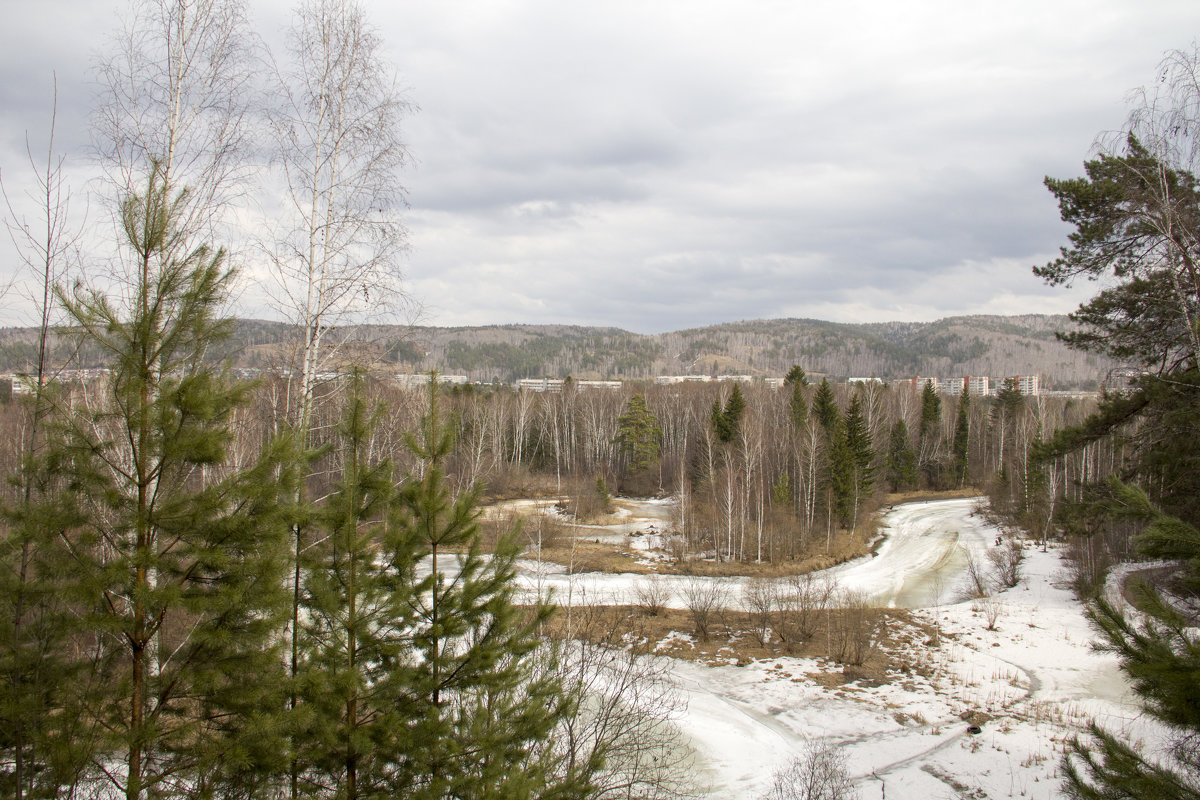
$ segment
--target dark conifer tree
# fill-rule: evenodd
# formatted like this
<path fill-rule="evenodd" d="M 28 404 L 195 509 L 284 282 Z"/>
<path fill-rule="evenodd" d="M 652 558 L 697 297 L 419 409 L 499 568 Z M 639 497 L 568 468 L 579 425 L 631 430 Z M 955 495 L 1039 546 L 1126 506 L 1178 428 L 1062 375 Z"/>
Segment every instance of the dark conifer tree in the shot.
<path fill-rule="evenodd" d="M 396 524 L 399 507 L 391 463 L 380 460 L 371 436 L 377 420 L 363 396 L 365 377 L 354 374 L 334 456 L 341 461 L 341 477 L 325 504 L 314 513 L 312 523 L 318 538 L 304 554 L 299 685 L 300 704 L 295 717 L 299 746 L 297 755 L 304 796 L 353 799 L 395 797 L 392 772 L 417 745 L 405 733 L 411 694 L 407 671 L 397 667 L 410 659 L 416 594 L 429 588 L 414 578 L 414 561 L 419 543 L 412 530 Z"/>
<path fill-rule="evenodd" d="M 618 428 L 617 443 L 626 459 L 630 471 L 639 472 L 650 468 L 658 460 L 661 436 L 661 429 L 657 419 L 650 410 L 642 393 L 636 393 L 629 400 L 617 421 Z"/>
<path fill-rule="evenodd" d="M 435 386 L 431 383 L 429 407 L 418 436 L 408 437 L 409 447 L 420 461 L 420 471 L 402 488 L 402 535 L 415 537 L 433 575 L 428 585 L 413 596 L 415 619 L 412 656 L 404 667 L 410 686 L 405 733 L 414 747 L 396 771 L 396 794 L 413 798 L 494 798 L 573 797 L 583 790 L 587 777 L 573 770 L 563 774 L 552 761 L 547 741 L 558 720 L 574 712 L 576 700 L 549 671 L 536 670 L 539 644 L 536 632 L 551 610 L 542 604 L 525 611 L 514 606 L 514 563 L 520 551 L 515 532 L 503 538 L 488 559 L 479 550 L 478 491 L 473 489 L 453 498 L 444 482 L 444 463 L 453 450 L 454 428 L 443 419 Z"/>
<path fill-rule="evenodd" d="M 969 477 L 970 467 L 970 397 L 966 379 L 959 399 L 953 442 L 954 474 L 955 484 L 960 487 L 966 484 Z"/>
<path fill-rule="evenodd" d="M 937 432 L 941 419 L 941 399 L 931 379 L 925 383 L 922 393 L 921 415 L 918 436 L 918 467 L 923 473 L 928 484 L 935 485 L 939 482 L 940 469 L 936 449 Z"/>
<path fill-rule="evenodd" d="M 843 526 L 853 530 L 856 525 L 859 512 L 863 504 L 870 496 L 874 485 L 873 464 L 874 454 L 870 437 L 862 411 L 860 396 L 856 393 L 851 400 L 843 419 L 837 430 L 831 453 L 831 471 L 837 512 Z"/>
<path fill-rule="evenodd" d="M 887 462 L 887 478 L 890 490 L 894 492 L 914 488 L 918 477 L 916 454 L 909 439 L 908 430 L 904 420 L 900 417 L 893 426 L 890 435 Z"/>
<path fill-rule="evenodd" d="M 174 223 L 182 197 L 153 168 L 143 193 L 125 198 L 120 209 L 132 276 L 124 304 L 80 286 L 62 300 L 85 342 L 110 356 L 111 371 L 92 402 L 63 410 L 51 451 L 51 467 L 61 477 L 62 537 L 71 543 L 75 603 L 79 622 L 93 637 L 94 673 L 102 679 L 98 691 L 72 712 L 98 721 L 107 734 L 94 755 L 97 766 L 129 800 L 169 791 L 177 796 L 246 796 L 264 789 L 279 749 L 277 712 L 282 706 L 278 629 L 286 606 L 282 551 L 287 523 L 286 493 L 294 479 L 292 451 L 284 439 L 269 444 L 260 459 L 234 464 L 230 454 L 234 411 L 246 402 L 251 387 L 209 367 L 205 354 L 231 330 L 219 315 L 231 278 L 223 252 L 203 246 L 183 253 Z"/>
<path fill-rule="evenodd" d="M 840 415 L 840 411 L 835 400 L 832 387 L 827 379 L 823 378 L 817 389 L 812 402 L 812 413 L 826 432 L 826 436 L 831 436 L 835 425 Z"/>

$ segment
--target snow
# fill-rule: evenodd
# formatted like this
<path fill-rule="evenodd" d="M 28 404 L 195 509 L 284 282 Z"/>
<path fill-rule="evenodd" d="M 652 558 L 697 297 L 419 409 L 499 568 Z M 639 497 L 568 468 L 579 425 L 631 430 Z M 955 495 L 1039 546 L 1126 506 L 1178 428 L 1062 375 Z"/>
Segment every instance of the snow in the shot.
<path fill-rule="evenodd" d="M 710 666 L 671 659 L 671 671 L 689 703 L 677 721 L 696 753 L 698 787 L 711 798 L 755 798 L 767 790 L 772 776 L 813 739 L 827 739 L 842 748 L 861 797 L 894 800 L 940 800 L 944 798 L 1061 798 L 1060 761 L 1064 743 L 1093 720 L 1152 749 L 1162 744 L 1165 733 L 1143 715 L 1112 654 L 1093 650 L 1096 635 L 1063 579 L 1060 553 L 1026 545 L 1021 583 L 984 601 L 960 600 L 967 553 L 982 559 L 1001 532 L 980 513 L 980 498 L 907 504 L 895 507 L 883 519 L 887 538 L 874 555 L 829 570 L 841 586 L 865 591 L 880 605 L 909 606 L 916 618 L 940 630 L 941 647 L 913 646 L 912 658 L 925 667 L 872 686 L 822 687 L 809 674 L 841 670 L 838 665 L 814 659 L 780 657 L 743 666 Z M 557 603 L 628 602 L 644 575 L 573 575 L 525 562 L 521 579 L 527 589 L 554 587 Z M 683 607 L 680 588 L 690 577 L 658 576 L 673 591 L 669 605 Z M 725 581 L 730 606 L 738 606 L 740 579 L 710 579 Z M 968 733 L 964 715 L 982 711 L 980 734 Z M 986 603 L 994 603 L 995 629 L 989 631 Z"/>

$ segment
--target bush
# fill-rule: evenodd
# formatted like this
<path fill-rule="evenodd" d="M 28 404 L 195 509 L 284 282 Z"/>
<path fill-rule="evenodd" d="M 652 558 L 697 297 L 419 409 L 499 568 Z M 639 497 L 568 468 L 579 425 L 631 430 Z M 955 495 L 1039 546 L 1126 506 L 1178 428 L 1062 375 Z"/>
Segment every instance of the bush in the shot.
<path fill-rule="evenodd" d="M 755 624 L 759 641 L 764 647 L 768 645 L 770 638 L 772 617 L 780 602 L 780 591 L 778 582 L 774 579 L 761 577 L 752 577 L 745 581 L 742 588 L 742 602 Z"/>
<path fill-rule="evenodd" d="M 635 587 L 635 604 L 640 612 L 649 616 L 659 616 L 666 607 L 671 597 L 671 592 L 669 587 L 662 577 L 657 575 L 649 575 L 639 580 Z"/>
<path fill-rule="evenodd" d="M 831 635 L 832 656 L 842 663 L 857 666 L 862 665 L 875 650 L 881 637 L 876 635 L 883 617 L 869 604 L 867 596 L 861 591 L 844 590 L 838 598 L 839 609 L 832 617 L 833 621 Z"/>
<path fill-rule="evenodd" d="M 829 742 L 818 741 L 807 743 L 805 750 L 788 764 L 774 774 L 772 787 L 761 800 L 853 800 L 859 796 L 848 775 L 845 755 Z"/>
<path fill-rule="evenodd" d="M 1020 541 L 1010 539 L 1000 546 L 988 551 L 988 558 L 993 567 L 997 583 L 1000 588 L 1013 588 L 1020 582 L 1022 575 L 1022 564 L 1024 557 L 1024 551 Z"/>
<path fill-rule="evenodd" d="M 693 577 L 687 581 L 683 590 L 685 602 L 694 624 L 696 633 L 702 641 L 707 641 L 713 613 L 719 608 L 724 592 L 724 586 L 716 579 L 701 577 Z"/>

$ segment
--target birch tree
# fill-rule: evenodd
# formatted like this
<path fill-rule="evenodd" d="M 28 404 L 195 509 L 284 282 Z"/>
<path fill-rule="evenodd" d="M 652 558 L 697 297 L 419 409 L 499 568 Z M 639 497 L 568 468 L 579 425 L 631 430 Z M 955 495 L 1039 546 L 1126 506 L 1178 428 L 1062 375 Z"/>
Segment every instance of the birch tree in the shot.
<path fill-rule="evenodd" d="M 254 54 L 242 0 L 134 0 L 108 56 L 97 66 L 102 99 L 93 113 L 94 146 L 116 200 L 141 191 L 153 164 L 165 185 L 189 189 L 173 212 L 177 248 L 164 254 L 167 258 L 190 250 L 194 237 L 212 238 L 221 224 L 243 196 L 252 171 L 249 155 L 253 142 L 249 116 L 255 97 L 252 60 Z"/>
<path fill-rule="evenodd" d="M 398 261 L 406 236 L 397 216 L 405 198 L 397 174 L 408 158 L 399 133 L 400 120 L 410 109 L 398 90 L 391 69 L 383 59 L 381 38 L 368 24 L 363 7 L 354 0 L 305 0 L 296 10 L 288 38 L 290 62 L 275 69 L 282 105 L 271 112 L 271 129 L 278 145 L 277 162 L 282 174 L 283 227 L 277 229 L 269 248 L 275 281 L 274 299 L 298 327 L 299 405 L 295 419 L 302 430 L 308 426 L 317 374 L 329 355 L 326 338 L 336 326 L 367 313 L 393 308 L 402 298 Z"/>

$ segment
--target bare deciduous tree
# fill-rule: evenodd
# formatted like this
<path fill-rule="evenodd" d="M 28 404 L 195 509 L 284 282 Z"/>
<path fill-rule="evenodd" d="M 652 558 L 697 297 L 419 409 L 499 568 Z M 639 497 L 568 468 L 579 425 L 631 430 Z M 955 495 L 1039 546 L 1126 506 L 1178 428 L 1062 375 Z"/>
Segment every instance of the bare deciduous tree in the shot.
<path fill-rule="evenodd" d="M 642 613 L 651 616 L 659 616 L 667 606 L 671 598 L 670 588 L 660 575 L 653 574 L 640 579 L 635 586 L 634 594 L 635 604 Z"/>
<path fill-rule="evenodd" d="M 1020 542 L 1014 539 L 1010 539 L 999 546 L 988 551 L 988 559 L 993 567 L 997 584 L 1001 588 L 1013 588 L 1020 582 L 1022 575 L 1022 564 L 1024 557 L 1024 551 Z"/>
<path fill-rule="evenodd" d="M 779 600 L 775 629 L 789 650 L 797 644 L 809 641 L 819 630 L 823 622 L 827 621 L 830 603 L 837 590 L 837 583 L 830 576 L 821 576 L 809 573 L 787 577 L 787 586 Z"/>
<path fill-rule="evenodd" d="M 300 334 L 300 401 L 297 418 L 301 429 L 307 426 L 317 374 L 325 356 L 322 347 L 331 329 L 358 315 L 391 307 L 401 298 L 398 258 L 406 237 L 397 215 L 405 200 L 397 174 L 408 158 L 399 134 L 399 121 L 411 108 L 398 91 L 390 68 L 382 58 L 380 38 L 368 24 L 364 10 L 356 0 L 306 0 L 297 9 L 289 36 L 290 66 L 276 69 L 283 105 L 272 113 L 271 127 L 278 146 L 277 160 L 282 172 L 286 222 L 275 234 L 269 249 L 276 280 L 275 300 L 296 323 Z"/>
<path fill-rule="evenodd" d="M 696 576 L 689 579 L 685 584 L 683 590 L 684 601 L 692 618 L 696 633 L 702 639 L 707 642 L 712 615 L 720 606 L 726 591 L 717 579 Z"/>
<path fill-rule="evenodd" d="M 781 769 L 775 772 L 771 789 L 763 796 L 761 800 L 852 800 L 859 796 L 851 781 L 847 771 L 845 754 L 830 742 L 819 740 L 807 743 L 804 751 Z"/>
<path fill-rule="evenodd" d="M 134 0 L 109 56 L 98 65 L 103 98 L 93 114 L 94 144 L 114 194 L 120 198 L 140 189 L 151 169 L 158 169 L 166 185 L 189 191 L 176 210 L 178 243 L 165 257 L 190 250 L 189 243 L 199 233 L 210 238 L 241 196 L 250 173 L 251 127 L 247 124 L 253 99 L 253 48 L 242 0 Z"/>
<path fill-rule="evenodd" d="M 777 580 L 763 577 L 751 577 L 744 582 L 742 588 L 742 602 L 753 620 L 760 643 L 765 647 L 770 641 L 773 616 L 781 601 L 780 587 Z"/>
<path fill-rule="evenodd" d="M 621 630 L 614 630 L 602 607 L 588 606 L 572 610 L 571 638 L 556 647 L 556 668 L 565 689 L 579 695 L 578 713 L 563 721 L 549 744 L 556 752 L 555 762 L 564 775 L 573 770 L 586 770 L 590 791 L 584 796 L 590 800 L 664 800 L 699 796 L 694 785 L 695 755 L 675 720 L 686 709 L 686 699 L 677 689 L 667 660 L 639 653 L 629 647 Z"/>

